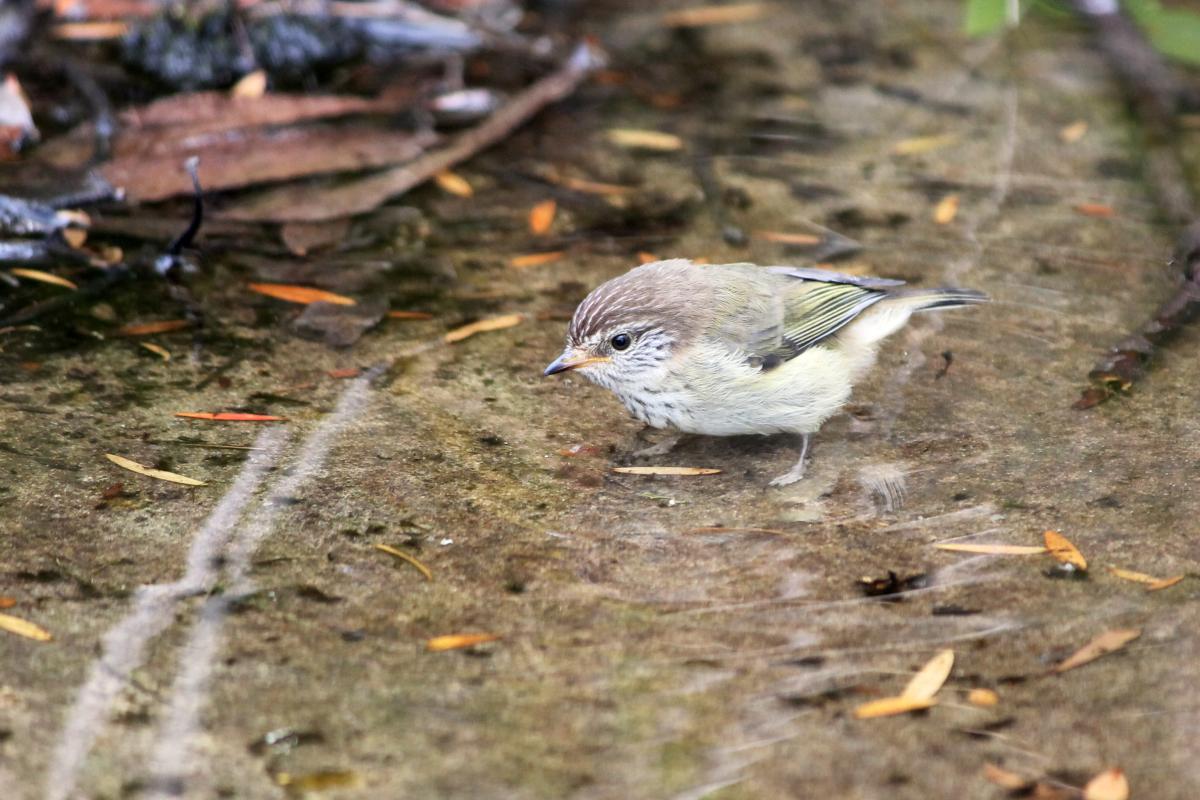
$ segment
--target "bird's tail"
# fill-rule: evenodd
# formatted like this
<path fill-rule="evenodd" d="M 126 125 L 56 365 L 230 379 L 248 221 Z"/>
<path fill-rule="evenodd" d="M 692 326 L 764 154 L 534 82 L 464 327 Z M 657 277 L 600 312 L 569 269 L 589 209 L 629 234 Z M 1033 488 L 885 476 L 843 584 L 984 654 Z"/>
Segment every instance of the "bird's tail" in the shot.
<path fill-rule="evenodd" d="M 872 345 L 895 332 L 905 324 L 913 312 L 959 307 L 987 302 L 988 296 L 976 290 L 946 287 L 930 289 L 915 288 L 889 291 L 886 297 L 871 307 L 858 318 L 846 334 L 865 345 Z"/>

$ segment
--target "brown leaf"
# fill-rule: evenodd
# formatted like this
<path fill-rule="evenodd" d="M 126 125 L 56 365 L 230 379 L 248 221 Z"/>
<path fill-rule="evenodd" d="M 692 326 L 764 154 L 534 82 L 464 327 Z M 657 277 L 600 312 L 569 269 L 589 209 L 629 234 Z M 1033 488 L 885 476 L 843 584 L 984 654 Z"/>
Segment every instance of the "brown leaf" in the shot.
<path fill-rule="evenodd" d="M 999 544 L 964 543 L 947 542 L 949 543 L 939 543 L 932 545 L 937 549 L 959 552 L 994 555 L 1025 555 L 1042 554 L 1047 552 L 1046 547 Z"/>
<path fill-rule="evenodd" d="M 796 246 L 813 246 L 821 244 L 823 240 L 821 236 L 804 233 L 773 231 L 755 231 L 752 237 L 774 243 Z"/>
<path fill-rule="evenodd" d="M 115 332 L 118 336 L 134 336 L 151 335 L 175 331 L 189 327 L 191 323 L 186 320 L 166 320 L 124 325 Z"/>
<path fill-rule="evenodd" d="M 640 264 L 652 263 L 660 260 L 655 254 L 643 251 L 636 254 Z"/>
<path fill-rule="evenodd" d="M 57 286 L 73 290 L 78 290 L 78 285 L 67 279 L 41 270 L 25 268 L 14 268 L 9 270 L 9 273 L 14 276 Z"/>
<path fill-rule="evenodd" d="M 174 416 L 183 418 L 212 421 L 251 422 L 280 421 L 286 421 L 287 418 L 279 416 L 236 412 L 175 412 Z"/>
<path fill-rule="evenodd" d="M 556 200 L 550 199 L 534 205 L 529 214 L 528 223 L 530 231 L 535 235 L 544 235 L 549 231 L 554 221 L 557 209 Z"/>
<path fill-rule="evenodd" d="M 351 298 L 323 290 L 307 287 L 288 284 L 262 283 L 252 283 L 247 286 L 252 291 L 277 299 L 300 304 L 310 304 L 316 302 L 325 302 L 337 305 L 350 306 L 356 305 L 356 301 Z"/>
<path fill-rule="evenodd" d="M 981 707 L 992 707 L 998 705 L 999 701 L 999 696 L 995 691 L 985 688 L 974 688 L 968 693 L 967 700 L 970 704 Z"/>
<path fill-rule="evenodd" d="M 866 719 L 890 716 L 927 709 L 937 704 L 935 698 L 916 698 L 899 696 L 885 698 L 860 705 L 854 711 L 855 719 Z"/>
<path fill-rule="evenodd" d="M 434 180 L 438 187 L 444 191 L 450 194 L 461 197 L 472 197 L 474 194 L 474 190 L 470 183 L 460 175 L 449 170 L 444 170 L 434 175 Z"/>
<path fill-rule="evenodd" d="M 1069 564 L 1081 571 L 1086 571 L 1088 566 L 1087 561 L 1075 545 L 1060 533 L 1054 530 L 1045 530 L 1044 535 L 1045 545 L 1051 556 L 1060 563 Z"/>
<path fill-rule="evenodd" d="M 1115 576 L 1121 579 L 1149 585 L 1160 581 L 1153 576 L 1147 574 L 1109 566 L 1108 571 Z"/>
<path fill-rule="evenodd" d="M 1176 576 L 1156 581 L 1147 587 L 1147 591 L 1159 591 L 1168 588 L 1177 584 L 1183 580 L 1185 576 L 1183 575 Z"/>
<path fill-rule="evenodd" d="M 335 379 L 349 379 L 357 377 L 361 374 L 361 370 L 353 367 L 351 368 L 333 369 L 326 372 L 329 377 Z"/>
<path fill-rule="evenodd" d="M 133 472 L 156 479 L 188 486 L 206 486 L 205 482 L 163 470 L 154 469 L 118 455 L 112 454 L 104 454 L 107 459 L 118 466 Z"/>
<path fill-rule="evenodd" d="M 1083 796 L 1085 800 L 1128 800 L 1130 793 L 1129 785 L 1123 771 L 1118 768 L 1111 768 L 1093 777 L 1084 788 Z"/>
<path fill-rule="evenodd" d="M 374 544 L 375 549 L 379 550 L 402 560 L 411 565 L 415 568 L 424 576 L 427 581 L 432 581 L 433 577 L 430 569 L 414 557 L 398 549 L 382 543 Z"/>
<path fill-rule="evenodd" d="M 1024 778 L 1018 774 L 990 762 L 984 762 L 983 773 L 986 780 L 1009 791 L 1020 791 L 1028 788 L 1032 781 Z"/>
<path fill-rule="evenodd" d="M 662 26 L 670 28 L 684 28 L 723 25 L 747 22 L 762 18 L 774 7 L 774 3 L 754 2 L 724 5 L 713 5 L 681 9 L 664 13 L 660 19 Z"/>
<path fill-rule="evenodd" d="M 679 466 L 637 466 L 633 467 L 613 467 L 612 471 L 619 474 L 642 475 L 687 476 L 699 476 L 719 474 L 721 469 Z"/>
<path fill-rule="evenodd" d="M 606 138 L 614 145 L 629 149 L 639 149 L 666 152 L 681 150 L 684 145 L 683 140 L 676 135 L 660 131 L 622 128 L 614 128 L 606 131 Z"/>
<path fill-rule="evenodd" d="M 508 263 L 510 267 L 517 269 L 526 269 L 531 267 L 544 265 L 559 260 L 565 255 L 565 251 L 553 251 L 549 252 L 527 254 L 511 257 Z"/>
<path fill-rule="evenodd" d="M 948 224 L 954 220 L 958 212 L 960 201 L 959 195 L 955 194 L 950 194 L 941 199 L 934 208 L 933 215 L 933 220 L 936 224 L 943 225 Z"/>
<path fill-rule="evenodd" d="M 427 652 L 440 652 L 471 647 L 480 644 L 500 640 L 500 635 L 482 633 L 474 634 L 457 634 L 440 636 L 429 639 L 426 644 Z"/>
<path fill-rule="evenodd" d="M 88 21 L 86 22 L 62 23 L 53 26 L 51 30 L 53 38 L 64 41 L 104 41 L 122 38 L 129 31 L 128 23 L 117 21 Z"/>
<path fill-rule="evenodd" d="M 1057 665 L 1052 669 L 1053 673 L 1059 674 L 1086 664 L 1103 656 L 1121 649 L 1141 635 L 1141 631 L 1137 629 L 1112 629 L 1097 636 L 1065 660 Z"/>
<path fill-rule="evenodd" d="M 14 597 L 0 595 L 0 609 L 6 609 L 14 607 L 17 603 L 17 601 Z"/>
<path fill-rule="evenodd" d="M 515 313 L 478 321 L 447 332 L 443 337 L 443 341 L 447 343 L 455 343 L 479 333 L 501 330 L 513 327 L 524 321 L 524 316 L 519 313 Z"/>
<path fill-rule="evenodd" d="M 387 313 L 388 317 L 393 319 L 410 320 L 429 320 L 433 319 L 433 314 L 427 312 L 400 310 L 392 310 Z"/>
<path fill-rule="evenodd" d="M 946 649 L 937 653 L 919 672 L 914 675 L 900 695 L 903 698 L 917 700 L 930 700 L 935 696 L 950 675 L 954 663 L 955 655 L 953 649 Z"/>
<path fill-rule="evenodd" d="M 1110 218 L 1116 215 L 1115 209 L 1108 205 L 1096 203 L 1079 203 L 1073 209 L 1078 213 L 1087 216 L 1103 218 Z"/>
<path fill-rule="evenodd" d="M 49 632 L 34 623 L 8 614 L 0 613 L 0 630 L 40 642 L 51 641 L 53 637 Z"/>
<path fill-rule="evenodd" d="M 267 75 L 264 70 L 260 69 L 248 73 L 236 82 L 230 90 L 231 97 L 241 100 L 255 100 L 260 98 L 266 93 L 267 85 Z"/>

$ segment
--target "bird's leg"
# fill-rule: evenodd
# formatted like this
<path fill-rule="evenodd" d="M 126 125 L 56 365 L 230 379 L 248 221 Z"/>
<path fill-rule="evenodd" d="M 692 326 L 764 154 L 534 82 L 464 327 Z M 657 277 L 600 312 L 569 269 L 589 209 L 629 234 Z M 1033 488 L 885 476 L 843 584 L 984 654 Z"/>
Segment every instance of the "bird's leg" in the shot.
<path fill-rule="evenodd" d="M 632 453 L 633 457 L 638 458 L 652 457 L 665 455 L 671 452 L 678 444 L 683 437 L 682 434 L 668 434 L 665 438 L 656 444 L 637 450 Z"/>
<path fill-rule="evenodd" d="M 804 476 L 806 464 L 805 462 L 809 448 L 810 438 L 810 434 L 804 432 L 801 436 L 801 447 L 799 459 L 793 467 L 787 472 L 770 481 L 770 486 L 785 486 L 797 482 Z"/>

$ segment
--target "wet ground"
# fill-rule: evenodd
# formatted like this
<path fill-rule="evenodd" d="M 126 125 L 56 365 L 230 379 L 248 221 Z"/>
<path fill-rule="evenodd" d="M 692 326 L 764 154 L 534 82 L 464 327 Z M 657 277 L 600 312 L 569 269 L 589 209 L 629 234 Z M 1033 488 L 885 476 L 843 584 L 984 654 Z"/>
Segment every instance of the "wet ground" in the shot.
<path fill-rule="evenodd" d="M 357 296 L 435 312 L 433 321 L 389 320 L 346 350 L 292 335 L 293 308 L 244 291 L 251 274 L 233 253 L 211 255 L 198 290 L 220 331 L 197 351 L 187 331 L 154 338 L 176 356 L 167 364 L 128 340 L 56 333 L 3 341 L 0 593 L 55 637 L 47 644 L 6 636 L 0 648 L 0 795 L 6 798 L 279 797 L 320 789 L 328 797 L 641 798 L 996 798 L 1006 793 L 982 777 L 984 762 L 1075 787 L 1108 766 L 1124 769 L 1136 798 L 1193 798 L 1199 785 L 1200 663 L 1196 469 L 1200 334 L 1185 331 L 1135 393 L 1084 413 L 1070 408 L 1097 353 L 1147 316 L 1173 286 L 1166 262 L 1174 237 L 1140 178 L 1136 136 L 1121 96 L 1081 32 L 1034 18 L 1003 44 L 958 35 L 958 4 L 782 4 L 769 20 L 672 35 L 638 11 L 596 21 L 619 74 L 594 83 L 461 171 L 477 185 L 474 199 L 423 189 L 411 195 L 427 233 L 419 248 L 403 240 Z M 795 459 L 793 443 L 771 439 L 690 440 L 659 463 L 721 468 L 716 476 L 673 479 L 612 474 L 646 439 L 609 394 L 576 378 L 542 379 L 541 368 L 560 351 L 567 313 L 590 287 L 638 262 L 637 254 L 805 264 L 805 251 L 759 237 L 731 244 L 721 230 L 813 232 L 816 223 L 867 246 L 838 268 L 988 291 L 992 305 L 920 319 L 892 339 L 848 410 L 819 432 L 808 477 L 785 490 L 765 487 Z M 957 666 L 935 709 L 892 719 L 854 720 L 856 705 L 894 693 L 941 648 L 955 649 Z M 932 548 L 945 539 L 1039 545 L 1045 528 L 1063 530 L 1092 562 L 1087 579 L 1056 578 L 1048 557 L 971 556 Z M 640 186 L 626 219 L 600 199 L 529 180 L 523 168 L 550 163 L 597 181 Z M 1117 627 L 1143 631 L 1125 650 L 1059 676 L 1047 670 L 1099 633 Z M 682 136 L 686 150 L 646 154 L 614 148 L 602 135 L 610 127 L 662 129 Z M 290 418 L 270 430 L 179 420 L 176 410 L 251 410 Z M 523 325 L 443 346 L 439 335 L 462 322 L 511 311 L 528 315 Z M 109 452 L 208 481 L 191 489 L 135 476 L 109 464 Z M 553 240 L 543 246 L 524 231 L 526 209 L 553 194 L 561 206 Z M 899 599 L 864 596 L 862 577 L 927 575 Z M 431 636 L 494 633 L 500 640 L 461 651 L 426 652 Z M 1188 579 L 1158 593 L 1108 574 L 1108 566 Z M 132 291 L 106 300 L 120 316 L 165 317 Z M 549 246 L 568 251 L 563 259 L 517 272 L 508 257 Z M 372 546 L 396 546 L 429 567 L 433 580 Z M 932 210 L 949 193 L 961 197 L 956 218 L 937 225 Z M 978 708 L 965 695 L 978 686 L 996 690 L 1000 704 Z M 333 380 L 327 370 L 378 366 L 358 378 Z M 1083 119 L 1087 134 L 1065 143 L 1059 131 Z M 1077 212 L 1086 203 L 1111 207 L 1109 217 Z"/>

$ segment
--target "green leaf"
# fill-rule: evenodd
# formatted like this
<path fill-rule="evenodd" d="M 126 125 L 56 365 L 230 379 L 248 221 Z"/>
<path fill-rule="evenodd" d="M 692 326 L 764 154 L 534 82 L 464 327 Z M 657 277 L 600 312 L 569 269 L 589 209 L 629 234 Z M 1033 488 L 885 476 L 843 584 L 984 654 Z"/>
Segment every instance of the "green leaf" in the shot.
<path fill-rule="evenodd" d="M 1006 19 L 1007 0 L 966 0 L 965 17 L 965 31 L 970 36 L 982 36 L 995 32 L 1004 26 Z"/>

